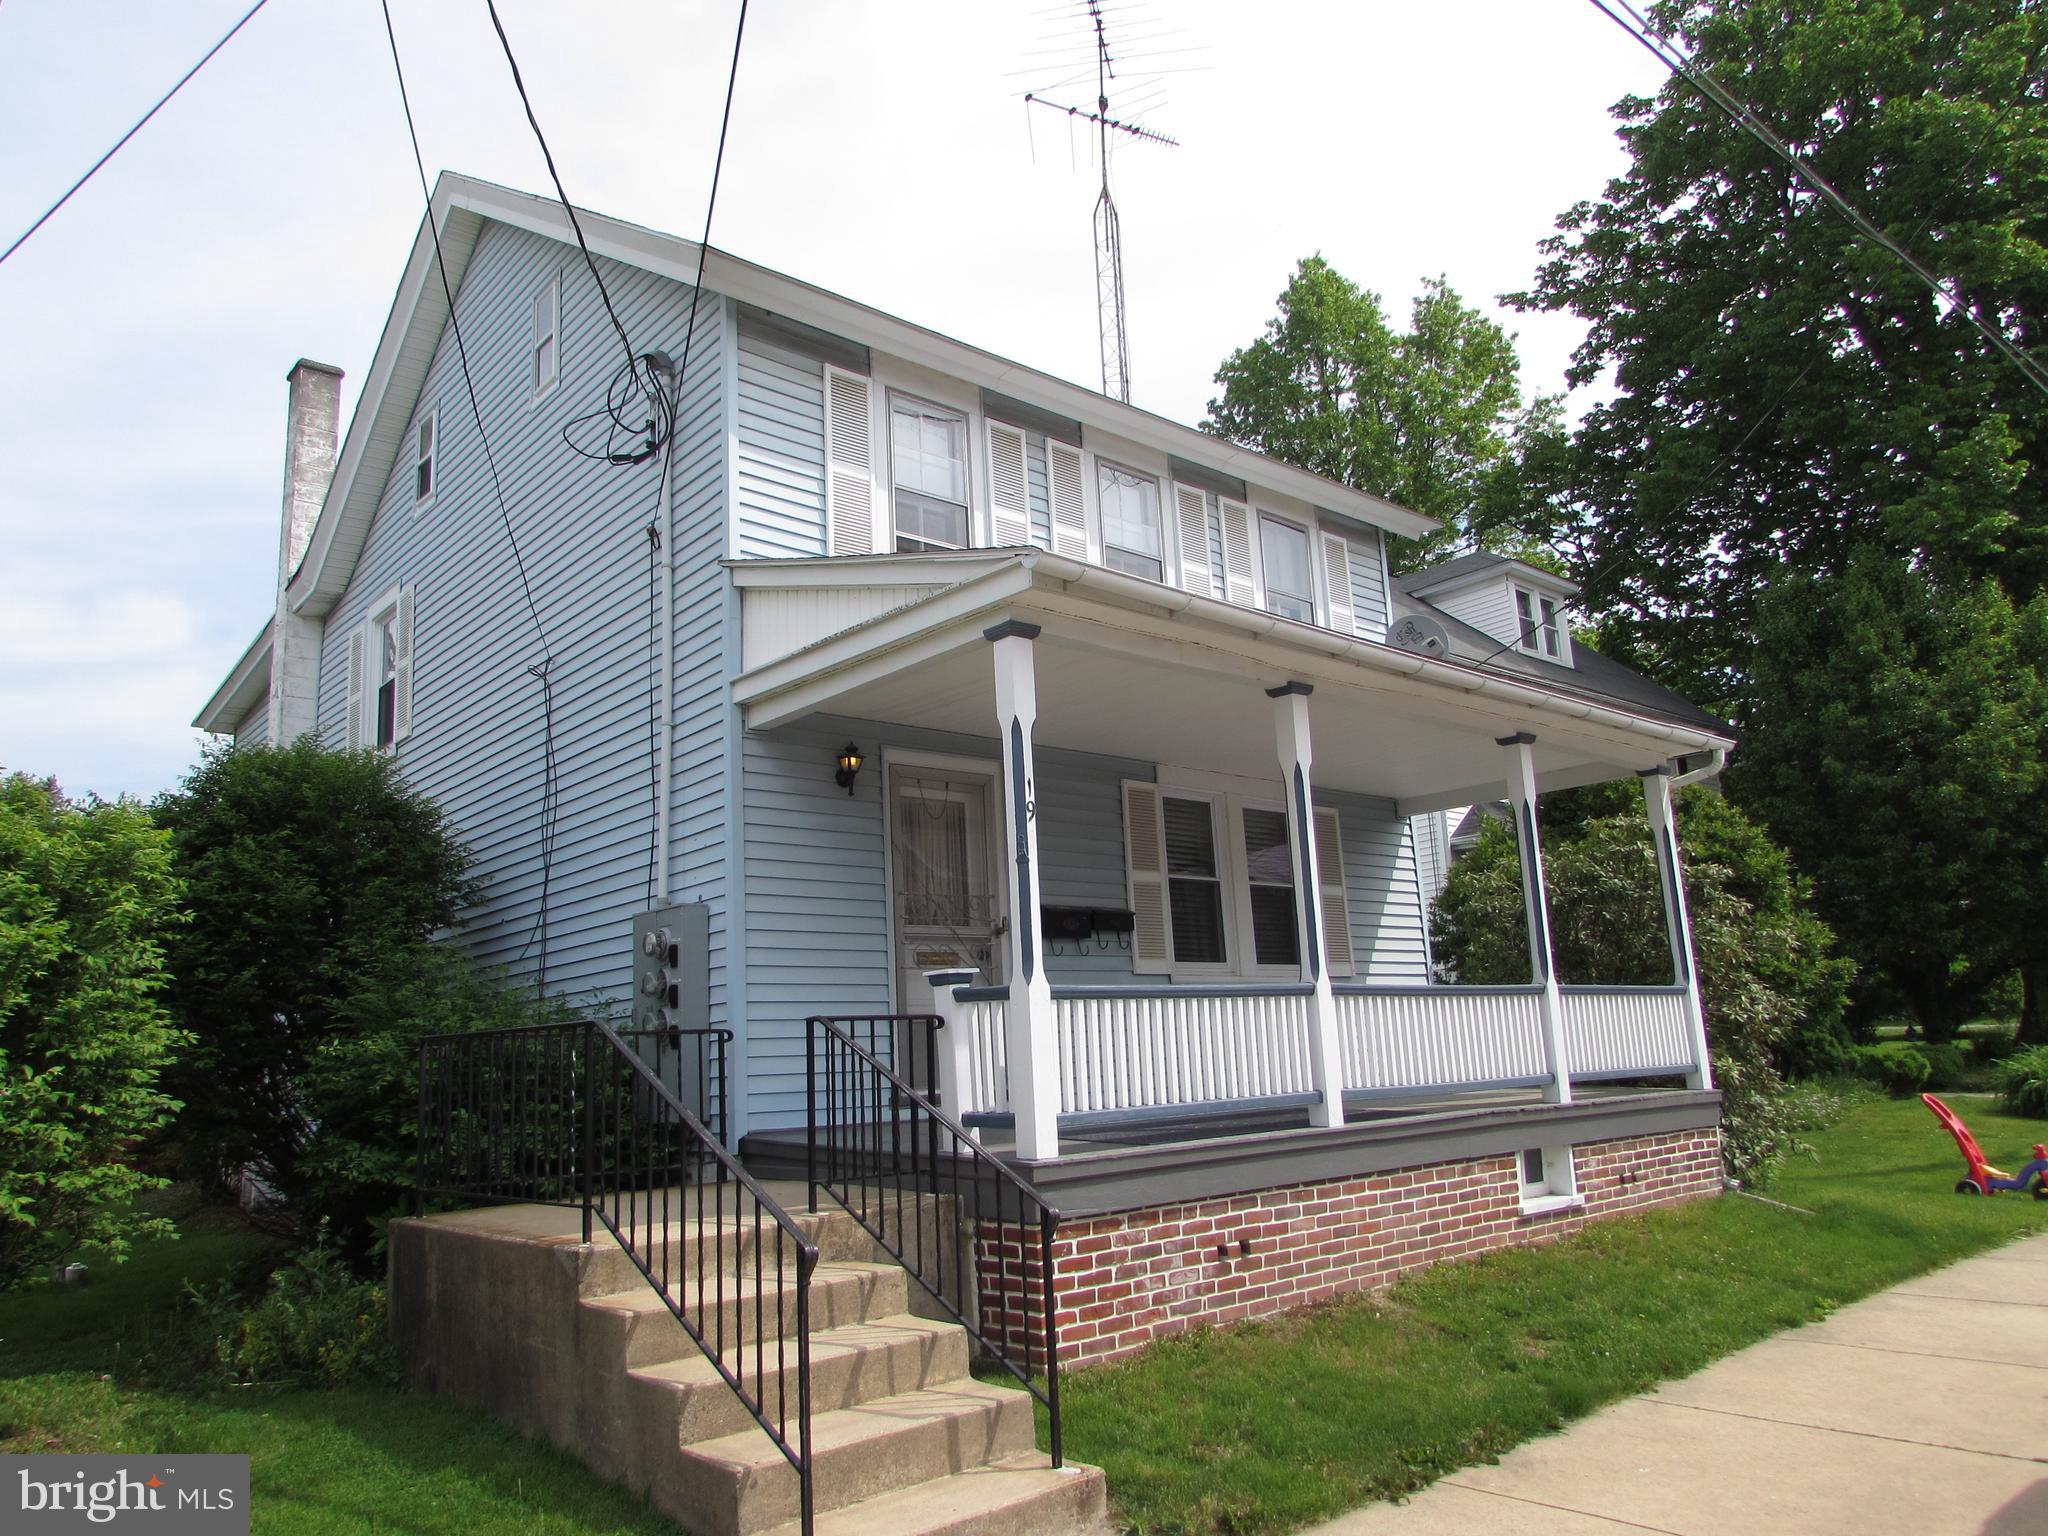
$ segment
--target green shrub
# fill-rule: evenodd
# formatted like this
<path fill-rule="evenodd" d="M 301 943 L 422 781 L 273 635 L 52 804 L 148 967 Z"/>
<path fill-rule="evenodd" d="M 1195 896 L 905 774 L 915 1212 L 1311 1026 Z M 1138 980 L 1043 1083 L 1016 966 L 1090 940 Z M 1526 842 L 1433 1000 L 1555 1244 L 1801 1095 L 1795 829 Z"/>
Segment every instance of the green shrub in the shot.
<path fill-rule="evenodd" d="M 1929 1043 L 1917 1044 L 1914 1051 L 1928 1062 L 1929 1071 L 1922 1086 L 1925 1091 L 1944 1092 L 1968 1086 L 1968 1080 L 1974 1076 L 1972 1062 L 1962 1049 L 1954 1043 Z"/>
<path fill-rule="evenodd" d="M 318 1241 L 271 1274 L 258 1297 L 249 1302 L 227 1281 L 209 1293 L 191 1292 L 200 1327 L 211 1336 L 210 1359 L 202 1379 L 214 1386 L 292 1386 L 395 1385 L 400 1377 L 388 1340 L 385 1290 L 380 1283 L 356 1278 L 337 1249 Z"/>
<path fill-rule="evenodd" d="M 1855 1047 L 1850 1053 L 1851 1069 L 1857 1076 L 1871 1082 L 1893 1097 L 1909 1097 L 1926 1089 L 1933 1071 L 1929 1058 L 1916 1049 L 1889 1050 L 1879 1047 Z"/>
<path fill-rule="evenodd" d="M 160 1077 L 186 1040 L 157 1001 L 166 979 L 162 944 L 178 922 L 178 894 L 168 839 L 134 802 L 71 802 L 52 783 L 15 774 L 0 779 L 0 1291 L 88 1245 L 118 1260 L 136 1237 L 168 1234 L 168 1224 L 136 1207 L 135 1196 L 165 1183 L 136 1166 L 138 1144 L 161 1128 L 178 1106 L 159 1086 Z"/>
<path fill-rule="evenodd" d="M 2002 1029 L 1974 1036 L 1970 1043 L 1972 1056 L 1979 1065 L 1988 1066 L 2003 1062 L 2014 1054 L 2019 1048 L 2013 1035 Z"/>
<path fill-rule="evenodd" d="M 2048 1046 L 2034 1046 L 2015 1052 L 1994 1069 L 1997 1088 L 2006 1106 L 2018 1112 L 2041 1118 L 2048 1118 Z"/>
<path fill-rule="evenodd" d="M 1831 932 L 1812 914 L 1808 888 L 1763 831 L 1720 797 L 1696 788 L 1682 792 L 1677 809 L 1687 897 L 1716 1084 L 1722 1094 L 1722 1150 L 1729 1173 L 1752 1185 L 1764 1183 L 1797 1140 L 1780 1095 L 1783 1061 L 1827 1072 L 1845 1048 L 1842 1018 L 1853 967 L 1835 953 Z M 1636 786 L 1617 784 L 1564 793 L 1545 803 L 1544 832 L 1556 972 L 1566 982 L 1617 985 L 1666 984 L 1672 977 L 1658 868 Z M 1467 984 L 1525 983 L 1531 974 L 1516 839 L 1506 824 L 1488 820 L 1476 848 L 1457 862 L 1431 912 L 1435 957 L 1450 979 Z"/>

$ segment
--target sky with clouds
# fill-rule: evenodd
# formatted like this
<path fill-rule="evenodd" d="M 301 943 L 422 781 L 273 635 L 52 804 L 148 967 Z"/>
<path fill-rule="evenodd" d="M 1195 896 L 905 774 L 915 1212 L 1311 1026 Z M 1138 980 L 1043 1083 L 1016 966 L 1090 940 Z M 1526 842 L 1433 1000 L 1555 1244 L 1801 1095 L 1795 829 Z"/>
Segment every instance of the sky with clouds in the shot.
<path fill-rule="evenodd" d="M 302 355 L 342 366 L 351 411 L 422 212 L 380 14 L 374 0 L 275 0 L 0 273 L 0 770 L 52 774 L 72 793 L 149 795 L 175 784 L 199 750 L 191 719 L 267 618 L 274 585 L 287 369 Z M 1111 157 L 1124 238 L 1134 403 L 1189 422 L 1201 419 L 1219 360 L 1258 334 L 1296 260 L 1317 250 L 1401 315 L 1423 277 L 1440 273 L 1475 303 L 1526 285 L 1557 215 L 1623 168 L 1608 107 L 1660 84 L 1657 66 L 1590 6 L 1570 0 L 1263 0 L 1111 0 L 1111 37 L 1135 57 L 1117 104 L 1181 146 L 1126 145 Z M 1090 214 L 1098 184 L 1087 143 L 1021 93 L 1083 102 L 1093 87 L 1069 83 L 1084 40 L 1081 4 L 1038 0 L 752 0 L 713 241 L 722 248 L 1069 379 L 1098 381 Z M 582 205 L 694 238 L 702 223 L 737 0 L 502 0 L 499 8 L 570 195 Z M 24 228 L 248 7 L 245 0 L 8 0 L 0 9 L 0 247 Z M 429 174 L 445 167 L 538 192 L 548 183 L 481 0 L 391 0 Z M 1501 312 L 1520 340 L 1528 388 L 1556 391 L 1581 330 L 1570 318 Z"/>

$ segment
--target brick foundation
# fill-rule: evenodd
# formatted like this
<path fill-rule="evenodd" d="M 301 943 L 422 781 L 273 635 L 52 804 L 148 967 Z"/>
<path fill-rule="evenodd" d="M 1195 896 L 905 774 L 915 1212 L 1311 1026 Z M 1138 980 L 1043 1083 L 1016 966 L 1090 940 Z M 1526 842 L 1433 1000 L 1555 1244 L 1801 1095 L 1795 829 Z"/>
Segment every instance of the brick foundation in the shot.
<path fill-rule="evenodd" d="M 1062 1365 L 1107 1361 L 1189 1328 L 1266 1317 L 1352 1292 L 1378 1289 L 1436 1262 L 1557 1237 L 1600 1218 L 1715 1194 L 1721 1189 L 1718 1135 L 1709 1129 L 1579 1145 L 1573 1150 L 1580 1206 L 1542 1214 L 1523 1214 L 1516 1157 L 1492 1156 L 1137 1210 L 1063 1224 L 1054 1241 L 1053 1264 L 1059 1281 L 1058 1340 Z M 1024 1337 L 1026 1301 L 1040 1288 L 1038 1236 L 984 1223 L 979 1248 L 983 1326 L 994 1336 L 1012 1329 L 1040 1365 L 1043 1344 Z"/>

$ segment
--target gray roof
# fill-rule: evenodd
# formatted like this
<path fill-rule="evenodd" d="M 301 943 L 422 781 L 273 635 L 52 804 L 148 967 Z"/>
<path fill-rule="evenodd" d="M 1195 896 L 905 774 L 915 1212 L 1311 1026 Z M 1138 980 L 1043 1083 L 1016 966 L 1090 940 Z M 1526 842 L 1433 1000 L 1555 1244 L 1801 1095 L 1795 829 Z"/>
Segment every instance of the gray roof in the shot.
<path fill-rule="evenodd" d="M 1470 577 L 1509 567 L 1529 572 L 1552 584 L 1576 591 L 1578 585 L 1558 574 L 1506 556 L 1481 550 L 1462 555 L 1393 577 L 1393 583 L 1405 594 L 1423 593 Z"/>
<path fill-rule="evenodd" d="M 1575 636 L 1572 643 L 1575 665 L 1567 666 L 1522 652 L 1424 600 L 1409 594 L 1404 583 L 1421 572 L 1394 578 L 1403 591 L 1405 602 L 1441 622 L 1452 639 L 1455 650 L 1476 651 L 1484 666 L 1539 682 L 1546 687 L 1623 707 L 1652 718 L 1733 737 L 1733 727 L 1658 682 L 1602 654 Z M 1481 555 L 1459 559 L 1502 561 L 1504 557 Z"/>

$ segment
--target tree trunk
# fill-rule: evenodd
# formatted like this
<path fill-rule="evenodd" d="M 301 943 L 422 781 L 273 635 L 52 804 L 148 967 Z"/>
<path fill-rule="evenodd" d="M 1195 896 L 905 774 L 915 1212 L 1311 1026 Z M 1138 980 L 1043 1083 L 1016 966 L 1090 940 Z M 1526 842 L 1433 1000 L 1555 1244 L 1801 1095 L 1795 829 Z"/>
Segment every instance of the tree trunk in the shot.
<path fill-rule="evenodd" d="M 2020 967 L 2022 982 L 2022 1002 L 2016 1038 L 2019 1045 L 2048 1044 L 2048 961 L 2029 961 Z"/>

